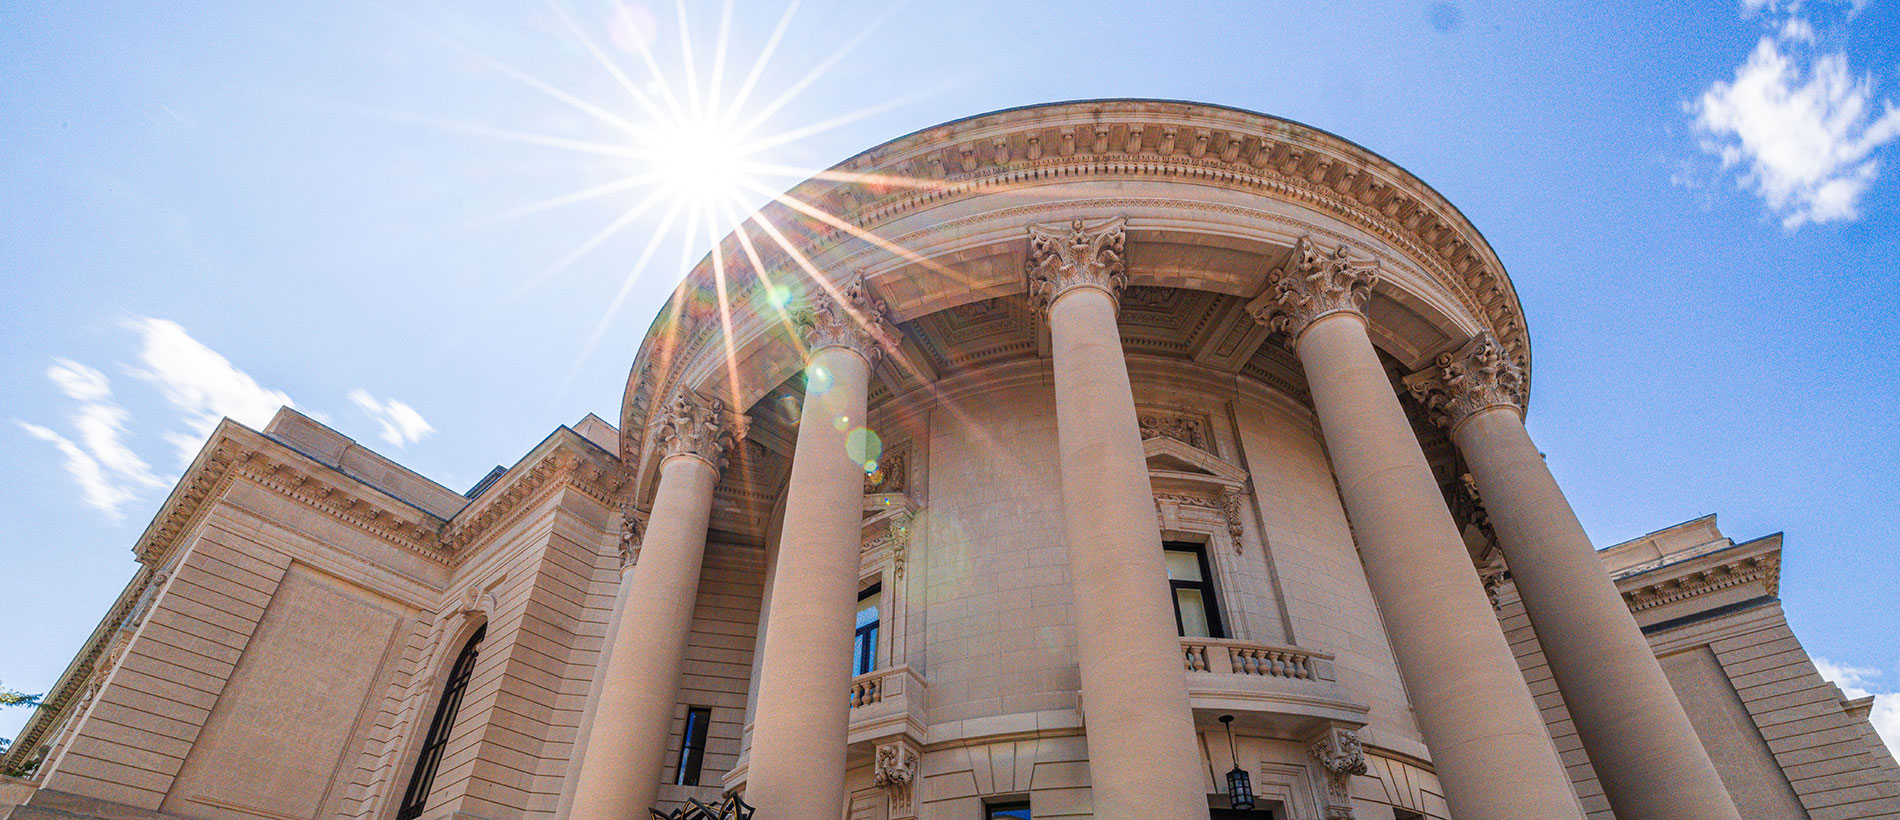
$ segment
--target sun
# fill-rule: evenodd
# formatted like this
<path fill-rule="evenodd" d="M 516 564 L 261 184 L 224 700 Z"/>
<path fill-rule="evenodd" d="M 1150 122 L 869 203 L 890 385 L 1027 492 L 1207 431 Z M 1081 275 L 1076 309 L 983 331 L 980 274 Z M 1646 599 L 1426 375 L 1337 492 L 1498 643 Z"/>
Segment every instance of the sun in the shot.
<path fill-rule="evenodd" d="M 699 207 L 722 205 L 744 195 L 754 147 L 741 137 L 735 128 L 706 116 L 690 117 L 658 123 L 646 140 L 645 151 L 651 154 L 651 165 L 661 184 L 671 189 L 674 197 Z"/>

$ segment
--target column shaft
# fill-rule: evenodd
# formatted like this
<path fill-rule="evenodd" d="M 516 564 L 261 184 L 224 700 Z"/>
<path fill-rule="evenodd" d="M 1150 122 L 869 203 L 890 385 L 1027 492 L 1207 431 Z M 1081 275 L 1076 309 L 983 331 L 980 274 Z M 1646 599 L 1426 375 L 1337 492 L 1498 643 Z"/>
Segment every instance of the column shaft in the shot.
<path fill-rule="evenodd" d="M 814 354 L 807 367 L 808 385 L 798 431 L 771 594 L 746 789 L 746 801 L 774 820 L 836 820 L 843 810 L 853 623 L 855 615 L 862 513 L 863 464 L 846 453 L 847 430 L 864 425 L 869 367 L 864 355 L 844 347 L 826 347 Z"/>
<path fill-rule="evenodd" d="M 1318 317 L 1299 334 L 1297 346 L 1353 531 L 1451 811 L 1460 820 L 1578 820 L 1582 814 L 1571 787 L 1411 427 L 1371 343 L 1363 315 L 1344 310 Z"/>
<path fill-rule="evenodd" d="M 592 728 L 577 779 L 571 820 L 624 820 L 640 816 L 655 804 L 677 696 L 677 688 L 696 598 L 713 493 L 719 475 L 715 466 L 699 456 L 677 455 L 664 461 L 637 568 L 632 572 L 607 662 L 604 681 L 592 718 Z"/>
<path fill-rule="evenodd" d="M 1114 299 L 1105 290 L 1078 286 L 1057 297 L 1049 309 L 1065 522 L 1074 591 L 1078 649 L 1095 817 L 1105 820 L 1183 819 L 1208 816 L 1202 763 L 1186 689 L 1183 664 L 1130 381 L 1116 323 Z"/>
<path fill-rule="evenodd" d="M 1560 691 L 1618 820 L 1668 820 L 1693 817 L 1714 820 L 1739 820 L 1739 814 L 1654 655 L 1514 408 L 1497 404 L 1466 417 L 1452 433 L 1469 468 Z"/>

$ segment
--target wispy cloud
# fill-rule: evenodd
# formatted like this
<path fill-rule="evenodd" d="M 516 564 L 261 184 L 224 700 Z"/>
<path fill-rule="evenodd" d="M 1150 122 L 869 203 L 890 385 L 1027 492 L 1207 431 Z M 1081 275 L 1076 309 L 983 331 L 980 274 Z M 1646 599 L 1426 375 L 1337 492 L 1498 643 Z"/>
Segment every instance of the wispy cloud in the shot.
<path fill-rule="evenodd" d="M 1869 718 L 1889 749 L 1896 757 L 1900 757 L 1900 692 L 1892 691 L 1895 687 L 1883 685 L 1880 680 L 1885 676 L 1880 670 L 1836 664 L 1824 658 L 1814 656 L 1813 661 L 1822 676 L 1840 687 L 1847 697 L 1856 699 L 1872 695 L 1876 698 Z"/>
<path fill-rule="evenodd" d="M 1731 81 L 1716 81 L 1688 106 L 1701 149 L 1719 159 L 1723 172 L 1736 172 L 1739 186 L 1758 195 L 1788 231 L 1807 225 L 1858 219 L 1861 198 L 1878 176 L 1879 166 L 1872 153 L 1900 135 L 1900 110 L 1876 96 L 1872 75 L 1854 75 L 1845 52 L 1817 52 L 1817 32 L 1806 19 L 1790 16 L 1773 35 L 1763 36 Z M 1746 13 L 1780 10 L 1775 2 L 1744 3 Z"/>
<path fill-rule="evenodd" d="M 262 387 L 255 379 L 232 364 L 227 358 L 197 340 L 175 321 L 136 317 L 125 324 L 142 337 L 138 356 L 141 367 L 130 369 L 132 374 L 152 384 L 179 413 L 187 431 L 170 431 L 163 437 L 176 448 L 180 465 L 189 464 L 222 417 L 228 417 L 247 426 L 262 429 L 281 406 L 296 407 L 287 393 Z"/>
<path fill-rule="evenodd" d="M 400 448 L 420 440 L 435 432 L 434 428 L 414 409 L 405 403 L 391 399 L 381 402 L 364 390 L 356 389 L 349 393 L 348 398 L 381 426 L 380 439 Z"/>
<path fill-rule="evenodd" d="M 115 520 L 123 520 L 125 505 L 138 497 L 142 490 L 165 486 L 167 481 L 155 475 L 147 464 L 124 443 L 129 413 L 113 401 L 110 380 L 102 372 L 66 359 L 56 359 L 45 375 L 64 395 L 81 403 L 68 419 L 78 440 L 74 440 L 46 426 L 16 420 L 16 424 L 30 436 L 53 444 L 62 456 L 62 468 L 79 484 L 84 502 Z"/>

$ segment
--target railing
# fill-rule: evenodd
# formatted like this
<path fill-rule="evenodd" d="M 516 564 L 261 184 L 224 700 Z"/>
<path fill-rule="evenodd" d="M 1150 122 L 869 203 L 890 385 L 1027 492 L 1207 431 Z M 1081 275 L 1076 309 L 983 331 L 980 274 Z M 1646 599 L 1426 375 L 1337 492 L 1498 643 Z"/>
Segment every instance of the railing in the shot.
<path fill-rule="evenodd" d="M 1305 680 L 1331 680 L 1331 656 L 1293 647 L 1271 645 L 1228 639 L 1182 638 L 1184 668 L 1189 672 L 1244 675 Z"/>
<path fill-rule="evenodd" d="M 886 702 L 905 699 L 906 693 L 911 690 L 920 690 L 924 682 L 906 664 L 878 669 L 855 677 L 851 680 L 849 693 L 851 709 L 855 710 Z"/>
<path fill-rule="evenodd" d="M 850 688 L 850 707 L 854 709 L 881 702 L 883 698 L 884 688 L 884 670 L 878 670 L 853 678 Z"/>

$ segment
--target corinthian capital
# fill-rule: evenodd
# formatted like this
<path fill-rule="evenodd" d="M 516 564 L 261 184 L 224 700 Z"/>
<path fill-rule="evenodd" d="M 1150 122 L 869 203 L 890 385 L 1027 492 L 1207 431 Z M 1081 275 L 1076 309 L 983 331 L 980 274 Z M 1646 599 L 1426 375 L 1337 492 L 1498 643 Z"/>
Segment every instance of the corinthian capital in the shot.
<path fill-rule="evenodd" d="M 1527 386 L 1521 367 L 1489 331 L 1483 331 L 1454 352 L 1441 354 L 1433 366 L 1404 379 L 1407 389 L 1431 412 L 1434 421 L 1448 430 L 1454 429 L 1467 418 L 1489 408 L 1504 407 L 1522 413 Z"/>
<path fill-rule="evenodd" d="M 719 399 L 707 399 L 683 388 L 660 409 L 653 423 L 653 443 L 659 449 L 662 460 L 684 455 L 699 458 L 722 470 L 726 465 L 730 450 L 744 434 L 743 418 L 726 412 L 725 403 Z"/>
<path fill-rule="evenodd" d="M 843 347 L 856 351 L 873 364 L 885 348 L 896 344 L 885 316 L 888 306 L 865 289 L 861 278 L 854 278 L 837 288 L 835 293 L 820 288 L 805 308 L 799 311 L 795 317 L 799 332 L 808 352 L 813 353 L 828 347 Z"/>
<path fill-rule="evenodd" d="M 1118 301 L 1120 293 L 1128 284 L 1125 260 L 1125 217 L 1115 217 L 1089 226 L 1079 217 L 1064 227 L 1029 225 L 1030 246 L 1026 270 L 1031 301 L 1039 310 L 1046 311 L 1057 298 L 1074 288 L 1087 287 L 1101 290 Z"/>
<path fill-rule="evenodd" d="M 1354 264 L 1344 246 L 1339 246 L 1330 253 L 1323 252 L 1309 237 L 1302 236 L 1296 243 L 1288 262 L 1270 273 L 1266 289 L 1246 306 L 1247 311 L 1258 322 L 1287 335 L 1291 343 L 1295 343 L 1305 328 L 1324 316 L 1348 312 L 1363 315 L 1378 274 L 1375 266 Z"/>

